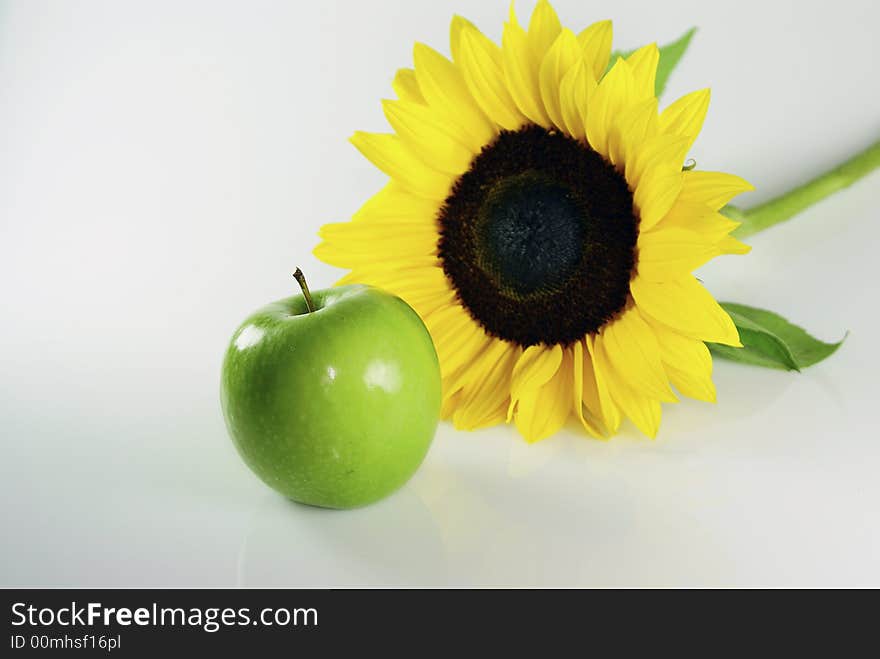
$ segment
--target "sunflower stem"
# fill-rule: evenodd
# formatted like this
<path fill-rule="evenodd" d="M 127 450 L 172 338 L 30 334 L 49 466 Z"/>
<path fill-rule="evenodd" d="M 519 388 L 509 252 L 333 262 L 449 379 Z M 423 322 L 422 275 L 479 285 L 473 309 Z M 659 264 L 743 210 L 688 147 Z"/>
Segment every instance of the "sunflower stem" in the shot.
<path fill-rule="evenodd" d="M 297 268 L 293 275 L 300 287 L 304 296 L 308 311 L 310 313 L 314 312 L 316 309 L 307 284 L 305 277 L 300 268 Z"/>
<path fill-rule="evenodd" d="M 834 193 L 851 185 L 880 166 L 880 139 L 868 148 L 823 174 L 779 196 L 753 208 L 745 210 L 730 206 L 721 209 L 723 214 L 743 224 L 732 234 L 738 238 L 747 237 L 787 220 L 809 207 Z"/>

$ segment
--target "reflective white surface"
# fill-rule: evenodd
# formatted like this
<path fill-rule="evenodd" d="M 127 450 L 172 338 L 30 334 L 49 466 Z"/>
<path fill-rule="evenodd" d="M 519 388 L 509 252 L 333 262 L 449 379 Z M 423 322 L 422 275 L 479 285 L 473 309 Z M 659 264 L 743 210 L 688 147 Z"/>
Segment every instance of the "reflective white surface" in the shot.
<path fill-rule="evenodd" d="M 310 255 L 320 223 L 347 218 L 384 180 L 345 140 L 354 129 L 384 130 L 379 98 L 389 95 L 393 70 L 410 62 L 411 41 L 420 39 L 445 50 L 449 17 L 457 10 L 498 38 L 507 2 L 248 3 L 18 2 L 0 4 L 0 419 L 0 585 L 880 585 L 880 448 L 875 417 L 879 366 L 876 256 L 880 238 L 877 174 L 783 226 L 754 238 L 752 255 L 719 260 L 700 275 L 717 297 L 773 308 L 827 340 L 851 334 L 836 357 L 799 375 L 717 363 L 718 404 L 666 405 L 660 436 L 652 443 L 628 425 L 611 443 L 586 439 L 574 429 L 531 447 L 506 426 L 468 435 L 442 424 L 423 468 L 403 491 L 370 508 L 342 513 L 286 503 L 260 484 L 240 462 L 225 434 L 217 396 L 220 360 L 233 330 L 250 311 L 295 290 L 290 273 L 299 264 L 319 289 L 340 275 Z M 710 84 L 714 90 L 709 119 L 692 155 L 702 168 L 734 171 L 760 188 L 742 203 L 755 203 L 819 171 L 878 137 L 876 4 L 852 0 L 837 3 L 665 1 L 662 13 L 651 2 L 557 2 L 563 21 L 576 26 L 611 16 L 620 46 L 672 39 L 692 23 L 701 27 L 664 100 Z"/>

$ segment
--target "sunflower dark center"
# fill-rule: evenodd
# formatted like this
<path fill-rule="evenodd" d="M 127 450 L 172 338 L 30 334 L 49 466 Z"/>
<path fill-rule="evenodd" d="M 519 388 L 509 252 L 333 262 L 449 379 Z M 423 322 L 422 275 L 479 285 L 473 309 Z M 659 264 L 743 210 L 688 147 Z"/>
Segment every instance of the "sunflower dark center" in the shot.
<path fill-rule="evenodd" d="M 483 269 L 497 281 L 502 290 L 514 297 L 521 297 L 535 292 L 560 286 L 574 273 L 582 257 L 581 249 L 585 228 L 585 214 L 571 190 L 539 172 L 531 170 L 499 181 L 488 194 L 480 210 L 476 232 L 478 257 Z"/>
<path fill-rule="evenodd" d="M 504 131 L 475 158 L 469 170 L 459 178 L 438 217 L 440 225 L 439 255 L 446 273 L 468 313 L 492 335 L 526 346 L 541 343 L 568 344 L 598 330 L 624 308 L 628 298 L 637 234 L 637 220 L 633 208 L 633 199 L 624 178 L 596 152 L 576 140 L 534 125 L 515 131 Z"/>

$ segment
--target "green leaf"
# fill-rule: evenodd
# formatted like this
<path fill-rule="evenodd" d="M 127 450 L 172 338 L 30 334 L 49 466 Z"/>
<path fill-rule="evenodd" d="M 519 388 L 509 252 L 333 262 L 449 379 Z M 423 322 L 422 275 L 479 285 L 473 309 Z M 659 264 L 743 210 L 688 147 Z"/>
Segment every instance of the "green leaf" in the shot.
<path fill-rule="evenodd" d="M 673 42 L 660 47 L 660 55 L 655 84 L 655 93 L 658 98 L 662 95 L 670 75 L 685 53 L 697 28 L 693 27 L 683 34 L 680 38 Z M 612 53 L 609 64 L 609 69 L 619 57 L 628 58 L 635 50 L 628 51 L 617 51 Z"/>
<path fill-rule="evenodd" d="M 825 343 L 813 337 L 803 329 L 791 323 L 781 316 L 773 312 L 736 303 L 721 303 L 738 329 L 743 347 L 738 348 L 712 343 L 706 343 L 711 351 L 718 356 L 732 361 L 785 370 L 800 370 L 817 363 L 832 355 L 843 344 L 843 339 L 836 343 Z"/>

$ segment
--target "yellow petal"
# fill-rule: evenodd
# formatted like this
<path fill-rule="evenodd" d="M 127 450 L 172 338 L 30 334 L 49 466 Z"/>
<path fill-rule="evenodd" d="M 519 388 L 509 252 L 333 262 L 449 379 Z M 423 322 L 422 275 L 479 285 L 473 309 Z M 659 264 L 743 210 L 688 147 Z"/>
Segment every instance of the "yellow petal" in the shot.
<path fill-rule="evenodd" d="M 685 172 L 681 196 L 682 201 L 705 205 L 714 210 L 720 209 L 738 194 L 755 189 L 752 185 L 740 177 L 725 173 L 693 170 Z"/>
<path fill-rule="evenodd" d="M 671 382 L 682 395 L 698 400 L 713 403 L 717 402 L 717 394 L 715 386 L 711 378 L 711 374 L 705 375 L 683 370 L 671 365 L 666 365 L 666 369 Z M 705 349 L 705 344 L 701 344 Z"/>
<path fill-rule="evenodd" d="M 660 427 L 662 415 L 662 408 L 658 401 L 646 398 L 638 398 L 633 402 L 627 404 L 633 406 L 628 408 L 627 416 L 632 420 L 639 430 L 651 439 L 655 439 Z"/>
<path fill-rule="evenodd" d="M 476 362 L 484 352 L 490 348 L 497 340 L 485 334 L 481 327 L 476 330 L 468 333 L 466 340 L 458 345 L 454 352 L 450 351 L 444 356 L 440 356 L 441 364 L 441 374 L 443 385 L 444 397 L 461 390 L 472 381 L 476 372 L 469 367 Z M 447 362 L 447 367 L 444 372 L 443 365 L 444 357 Z"/>
<path fill-rule="evenodd" d="M 426 45 L 417 43 L 414 48 L 415 72 L 419 88 L 430 107 L 442 114 L 447 120 L 456 124 L 471 138 L 468 146 L 476 153 L 494 138 L 497 133 L 496 127 L 482 112 L 470 94 L 460 71 L 453 63 Z"/>
<path fill-rule="evenodd" d="M 590 100 L 585 120 L 587 138 L 591 146 L 603 156 L 607 156 L 607 147 L 608 137 L 613 121 L 622 110 L 629 106 L 632 95 L 632 72 L 624 59 L 619 58 L 607 75 L 604 77 Z"/>
<path fill-rule="evenodd" d="M 515 15 L 511 22 L 505 23 L 502 39 L 502 61 L 505 80 L 510 93 L 520 111 L 531 121 L 546 128 L 552 125 L 543 105 L 539 84 L 539 76 L 540 62 L 528 42 L 528 35 L 515 21 Z"/>
<path fill-rule="evenodd" d="M 440 418 L 445 419 L 449 419 L 452 415 L 457 407 L 462 395 L 461 389 L 452 394 L 443 397 L 440 414 Z"/>
<path fill-rule="evenodd" d="M 615 320 L 605 325 L 599 335 L 615 377 L 630 388 L 642 393 L 646 396 L 672 402 L 676 399 L 669 386 L 667 378 L 661 362 L 659 349 L 652 329 L 643 318 L 636 307 L 632 307 Z"/>
<path fill-rule="evenodd" d="M 608 140 L 608 155 L 611 162 L 620 168 L 635 160 L 637 154 L 643 149 L 643 145 L 654 137 L 659 129 L 659 122 L 657 112 L 657 98 L 652 98 L 631 106 L 620 114 L 613 123 Z M 636 179 L 634 186 L 638 183 Z"/>
<path fill-rule="evenodd" d="M 656 43 L 652 43 L 637 50 L 626 59 L 633 73 L 634 89 L 633 96 L 636 101 L 640 101 L 655 97 L 655 83 L 657 67 L 660 53 Z"/>
<path fill-rule="evenodd" d="M 426 102 L 418 86 L 414 70 L 407 68 L 398 70 L 392 83 L 392 87 L 397 95 L 399 99 L 414 103 L 425 104 Z"/>
<path fill-rule="evenodd" d="M 611 20 L 605 20 L 594 23 L 581 32 L 578 36 L 579 43 L 582 47 L 583 56 L 589 70 L 593 75 L 593 79 L 598 82 L 605 73 L 609 63 L 613 36 L 613 29 Z"/>
<path fill-rule="evenodd" d="M 720 343 L 737 347 L 741 345 L 737 330 L 729 316 L 704 287 L 692 276 L 688 275 L 677 280 L 657 283 L 638 276 L 633 279 L 630 288 L 640 312 L 669 327 L 685 335 L 705 341 Z"/>
<path fill-rule="evenodd" d="M 502 58 L 500 49 L 490 40 L 477 30 L 465 27 L 461 32 L 460 55 L 460 65 L 464 79 L 471 94 L 485 114 L 498 125 L 507 130 L 515 130 L 526 122 L 526 118 L 520 113 L 507 88 L 502 68 Z"/>
<path fill-rule="evenodd" d="M 426 267 L 420 263 L 416 263 L 405 257 L 401 257 L 391 261 L 374 261 L 357 266 L 356 271 L 342 277 L 336 284 L 340 285 L 346 283 L 367 283 L 386 288 L 392 292 L 397 292 L 398 288 L 405 287 L 409 290 L 417 291 L 442 290 L 448 287 L 440 262 L 434 258 L 432 266 Z M 358 275 L 360 279 L 354 276 Z"/>
<path fill-rule="evenodd" d="M 588 409 L 601 419 L 609 434 L 615 434 L 621 423 L 621 411 L 611 396 L 609 388 L 609 373 L 611 366 L 605 359 L 604 354 L 599 354 L 596 344 L 597 335 L 586 336 L 584 341 L 587 351 L 584 357 L 584 363 L 585 383 L 583 400 Z M 592 389 L 588 387 L 589 381 L 587 374 L 592 372 L 595 385 L 595 397 Z"/>
<path fill-rule="evenodd" d="M 627 417 L 631 419 L 638 429 L 649 438 L 654 439 L 659 431 L 662 414 L 662 409 L 659 401 L 646 397 L 635 392 L 623 385 L 613 387 L 613 395 Z"/>
<path fill-rule="evenodd" d="M 576 416 L 588 433 L 596 438 L 603 439 L 604 435 L 602 429 L 593 417 L 595 413 L 588 409 L 586 416 L 584 412 L 584 399 L 588 396 L 592 399 L 596 396 L 594 376 L 592 372 L 592 363 L 585 378 L 584 367 L 584 345 L 582 340 L 577 340 L 568 348 L 571 352 L 573 382 L 572 391 L 572 406 Z M 585 395 L 585 388 L 589 389 L 589 394 Z"/>
<path fill-rule="evenodd" d="M 679 135 L 689 138 L 687 148 L 689 149 L 701 131 L 709 105 L 711 94 L 709 89 L 703 89 L 686 95 L 675 101 L 660 114 L 660 127 L 663 132 Z"/>
<path fill-rule="evenodd" d="M 472 329 L 472 322 L 466 311 L 458 305 L 451 305 L 436 311 L 424 318 L 424 322 L 430 333 L 438 349 L 448 350 L 448 342 L 460 336 L 467 330 Z"/>
<path fill-rule="evenodd" d="M 465 310 L 456 303 L 447 307 L 441 308 L 424 318 L 424 322 L 434 341 L 440 359 L 441 373 L 442 377 L 448 377 L 462 365 L 466 363 L 466 357 L 463 353 L 466 346 L 480 341 L 485 334 L 481 328 L 474 323 Z"/>
<path fill-rule="evenodd" d="M 511 399 L 508 414 L 508 422 L 511 418 L 518 398 L 526 391 L 537 389 L 548 381 L 557 371 L 562 359 L 562 348 L 558 345 L 549 346 L 541 345 L 527 347 L 516 363 L 512 373 L 510 392 Z"/>
<path fill-rule="evenodd" d="M 490 427 L 506 423 L 506 413 L 508 405 L 506 399 L 503 403 L 476 423 L 474 429 Z"/>
<path fill-rule="evenodd" d="M 452 56 L 453 62 L 460 66 L 461 62 L 461 33 L 466 28 L 477 29 L 472 22 L 458 15 L 454 15 L 450 27 L 450 49 Z"/>
<path fill-rule="evenodd" d="M 354 251 L 370 252 L 376 249 L 382 249 L 389 245 L 388 251 L 401 250 L 407 255 L 412 250 L 419 254 L 430 254 L 436 252 L 438 233 L 430 223 L 412 222 L 376 221 L 334 223 L 324 224 L 319 231 L 319 236 L 326 241 L 345 246 Z"/>
<path fill-rule="evenodd" d="M 420 266 L 412 267 L 405 267 L 407 264 L 398 260 L 376 264 L 375 260 L 371 263 L 361 265 L 340 279 L 336 284 L 361 283 L 369 284 L 382 288 L 399 296 L 408 301 L 414 296 L 446 294 L 450 289 L 449 285 L 441 268 L 437 266 L 429 267 Z"/>
<path fill-rule="evenodd" d="M 673 134 L 655 133 L 652 137 L 648 138 L 630 155 L 625 164 L 625 176 L 631 188 L 637 188 L 641 183 L 642 179 L 650 174 L 656 174 L 656 170 L 662 170 L 662 174 L 681 174 L 683 161 L 687 152 L 688 138 Z M 621 116 L 627 117 L 628 112 Z"/>
<path fill-rule="evenodd" d="M 438 235 L 435 228 L 427 222 L 374 221 L 325 224 L 319 231 L 319 236 L 325 241 L 314 247 L 313 254 L 325 262 L 344 268 L 353 268 L 365 266 L 374 270 L 419 266 L 424 267 L 440 267 L 437 257 L 437 247 Z"/>
<path fill-rule="evenodd" d="M 667 214 L 658 224 L 656 229 L 676 228 L 699 233 L 708 241 L 719 242 L 740 224 L 733 221 L 712 210 L 708 206 L 690 201 L 682 201 L 681 194 Z"/>
<path fill-rule="evenodd" d="M 516 407 L 515 420 L 517 428 L 527 442 L 532 443 L 550 437 L 563 427 L 571 412 L 572 388 L 572 357 L 570 351 L 564 351 L 559 368 L 549 381 L 537 388 L 533 388 L 524 392 L 519 399 Z"/>
<path fill-rule="evenodd" d="M 412 151 L 433 168 L 450 174 L 456 177 L 467 171 L 475 154 L 467 145 L 467 136 L 445 121 L 427 106 L 404 101 L 394 101 L 384 100 L 383 105 L 385 115 L 393 129 Z"/>
<path fill-rule="evenodd" d="M 554 9 L 547 0 L 539 0 L 534 9 L 530 19 L 528 31 L 529 44 L 540 62 L 562 29 L 561 23 Z"/>
<path fill-rule="evenodd" d="M 392 282 L 382 281 L 383 277 L 367 270 L 362 267 L 358 267 L 334 284 L 339 285 L 354 283 L 377 286 L 398 296 L 409 304 L 417 313 L 423 319 L 439 309 L 449 307 L 454 301 L 454 292 L 447 289 L 423 284 L 403 283 L 399 281 L 401 270 L 390 271 Z M 386 277 L 390 274 L 386 272 Z"/>
<path fill-rule="evenodd" d="M 730 254 L 743 255 L 748 253 L 752 250 L 751 246 L 744 243 L 731 236 L 726 236 L 719 242 L 719 248 L 722 254 Z"/>
<path fill-rule="evenodd" d="M 560 103 L 560 83 L 565 74 L 581 59 L 580 49 L 574 33 L 567 29 L 563 29 L 553 43 L 542 61 L 539 77 L 541 96 L 546 111 L 556 127 L 564 130 L 566 125 L 562 115 Z"/>
<path fill-rule="evenodd" d="M 390 181 L 378 192 L 368 199 L 358 211 L 353 216 L 353 221 L 367 221 L 373 219 L 425 222 L 434 226 L 437 213 L 440 205 L 439 201 L 426 199 L 411 193 L 394 181 Z"/>
<path fill-rule="evenodd" d="M 609 392 L 616 405 L 647 436 L 654 438 L 659 428 L 661 417 L 661 410 L 659 401 L 631 388 L 630 383 L 623 380 L 615 368 L 608 368 L 605 374 L 607 378 Z M 598 362 L 602 364 L 610 364 L 610 351 L 602 336 L 596 336 L 595 351 L 599 357 Z"/>
<path fill-rule="evenodd" d="M 563 120 L 568 133 L 572 137 L 579 140 L 584 140 L 586 136 L 583 118 L 590 99 L 595 90 L 597 85 L 586 68 L 583 59 L 579 59 L 574 66 L 570 68 L 561 81 L 559 90 L 561 111 Z"/>
<path fill-rule="evenodd" d="M 515 0 L 511 0 L 509 7 L 509 17 L 508 22 L 512 25 L 519 26 L 519 22 L 515 10 Z"/>
<path fill-rule="evenodd" d="M 455 426 L 460 429 L 471 429 L 474 413 L 474 404 L 483 402 L 479 399 L 480 394 L 485 388 L 487 378 L 496 368 L 508 352 L 509 345 L 505 342 L 495 339 L 487 342 L 486 347 L 465 369 L 466 376 L 462 378 L 462 396 L 459 402 L 459 406 L 453 416 Z M 501 401 L 497 400 L 482 412 L 488 412 L 498 405 Z M 502 393 L 505 398 L 509 395 L 507 389 Z M 507 376 L 509 388 L 510 371 L 508 371 Z M 509 366 L 512 370 L 513 363 Z M 497 392 L 487 392 L 492 394 Z"/>
<path fill-rule="evenodd" d="M 497 339 L 482 357 L 480 363 L 474 363 L 471 369 L 480 376 L 462 390 L 463 394 L 453 418 L 455 426 L 462 429 L 473 430 L 496 418 L 498 410 L 503 406 L 505 411 L 509 396 L 512 370 L 522 351 L 521 347 L 512 345 Z"/>
<path fill-rule="evenodd" d="M 671 382 L 685 396 L 714 403 L 716 399 L 715 388 L 711 378 L 712 370 L 712 358 L 704 342 L 678 333 L 656 322 L 651 322 L 660 350 L 663 363 Z"/>
<path fill-rule="evenodd" d="M 418 253 L 423 250 L 416 251 L 403 258 L 400 257 L 401 249 L 399 245 L 395 250 L 390 247 L 384 248 L 377 248 L 372 251 L 353 248 L 349 245 L 342 246 L 338 244 L 327 242 L 321 242 L 313 250 L 313 254 L 322 261 L 340 268 L 373 268 L 375 272 L 379 268 L 389 271 L 406 267 L 432 268 L 440 265 L 435 255 L 428 253 Z M 381 266 L 375 266 L 377 259 L 383 261 Z"/>
<path fill-rule="evenodd" d="M 424 291 L 417 293 L 411 293 L 404 295 L 398 294 L 398 296 L 409 304 L 417 313 L 421 319 L 441 308 L 445 308 L 454 303 L 454 291 L 444 290 L 442 291 Z"/>
<path fill-rule="evenodd" d="M 641 149 L 655 137 L 659 130 L 659 119 L 657 111 L 657 98 L 652 98 L 633 106 L 626 114 L 623 121 L 617 123 L 622 137 L 622 154 L 624 163 L 634 159 Z"/>
<path fill-rule="evenodd" d="M 377 167 L 413 193 L 429 199 L 442 200 L 448 196 L 452 181 L 450 176 L 429 167 L 408 148 L 398 136 L 389 134 L 369 133 L 358 131 L 350 139 L 356 148 Z"/>
<path fill-rule="evenodd" d="M 683 179 L 681 171 L 656 169 L 640 178 L 639 184 L 634 195 L 635 206 L 639 214 L 640 222 L 640 230 L 646 231 L 658 223 L 668 212 L 678 198 L 682 189 Z"/>
<path fill-rule="evenodd" d="M 722 253 L 717 243 L 703 234 L 678 228 L 661 228 L 661 229 L 641 232 L 638 239 L 638 260 L 637 264 L 638 274 L 652 281 L 662 281 L 681 278 Z"/>
<path fill-rule="evenodd" d="M 640 230 L 648 230 L 660 221 L 670 210 L 678 198 L 684 183 L 682 165 L 686 152 L 687 138 L 675 135 L 659 134 L 653 138 L 646 140 L 634 157 L 626 162 L 625 175 L 630 187 L 634 189 L 634 202 L 640 216 Z"/>

